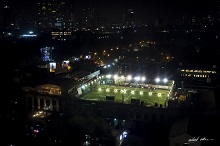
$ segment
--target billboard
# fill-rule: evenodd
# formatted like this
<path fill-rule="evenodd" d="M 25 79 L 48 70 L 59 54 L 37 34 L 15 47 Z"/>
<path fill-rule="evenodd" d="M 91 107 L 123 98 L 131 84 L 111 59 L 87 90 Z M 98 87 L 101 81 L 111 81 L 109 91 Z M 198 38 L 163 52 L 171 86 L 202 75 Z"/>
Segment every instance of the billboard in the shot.
<path fill-rule="evenodd" d="M 50 72 L 55 72 L 56 68 L 56 63 L 54 62 L 50 62 L 49 65 Z"/>
<path fill-rule="evenodd" d="M 43 47 L 45 48 L 40 48 L 41 58 L 42 61 L 52 61 L 52 51 L 53 47 Z"/>

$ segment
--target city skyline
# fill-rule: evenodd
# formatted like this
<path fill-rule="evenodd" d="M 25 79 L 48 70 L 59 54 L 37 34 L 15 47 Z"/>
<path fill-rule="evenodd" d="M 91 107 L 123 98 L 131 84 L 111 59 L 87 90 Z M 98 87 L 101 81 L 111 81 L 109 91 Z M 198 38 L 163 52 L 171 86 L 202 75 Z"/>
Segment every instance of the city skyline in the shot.
<path fill-rule="evenodd" d="M 121 21 L 123 15 L 128 9 L 132 9 L 134 11 L 135 17 L 138 21 L 144 22 L 148 19 L 156 19 L 158 18 L 163 19 L 168 22 L 171 22 L 178 18 L 181 18 L 186 15 L 200 15 L 204 14 L 209 10 L 211 6 L 214 1 L 203 1 L 199 2 L 181 1 L 176 2 L 172 0 L 166 1 L 159 1 L 161 0 L 152 1 L 136 0 L 138 1 L 131 0 L 127 1 L 123 0 L 119 1 L 114 0 L 112 1 L 90 0 L 83 0 L 85 1 L 75 0 L 73 1 L 69 0 L 68 3 L 72 5 L 70 9 L 74 15 L 78 15 L 78 14 L 82 8 L 94 8 L 97 14 L 101 15 L 105 17 L 111 21 L 116 22 Z M 18 2 L 14 0 L 9 0 L 11 1 L 6 1 L 1 3 L 1 12 L 5 4 L 12 8 L 13 12 L 15 13 L 16 17 L 21 17 L 27 19 L 31 18 L 32 19 L 36 17 L 38 10 L 37 5 L 37 1 L 33 2 L 26 0 L 20 1 Z"/>
<path fill-rule="evenodd" d="M 220 65 L 219 61 L 220 55 L 220 4 L 212 5 L 213 0 L 197 2 L 166 0 L 168 1 L 150 0 L 105 0 L 23 0 L 19 1 L 11 0 L 0 2 L 0 44 L 3 54 L 9 58 L 9 62 L 2 66 L 5 82 L 3 92 L 7 96 L 2 98 L 2 109 L 0 114 L 3 138 L 0 144 L 5 146 L 29 145 L 33 146 L 44 145 L 54 146 L 85 145 L 121 146 L 128 145 L 172 146 L 189 144 L 189 140 L 194 137 L 206 140 L 194 144 L 220 146 L 215 130 L 220 129 L 220 102 L 219 98 L 220 94 Z M 69 1 L 68 5 L 62 1 Z"/>

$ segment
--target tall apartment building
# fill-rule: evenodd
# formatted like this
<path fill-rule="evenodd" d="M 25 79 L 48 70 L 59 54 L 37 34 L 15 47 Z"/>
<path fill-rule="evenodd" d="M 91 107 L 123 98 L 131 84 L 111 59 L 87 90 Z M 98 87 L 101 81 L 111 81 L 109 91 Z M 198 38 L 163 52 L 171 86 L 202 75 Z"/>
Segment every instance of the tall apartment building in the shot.
<path fill-rule="evenodd" d="M 69 6 L 66 2 L 66 0 L 38 0 L 38 23 L 39 29 L 44 29 L 57 28 L 61 29 L 68 28 L 69 26 L 70 16 L 70 12 L 68 12 L 70 7 L 67 6 Z"/>
<path fill-rule="evenodd" d="M 210 18 L 210 22 L 214 24 L 215 25 L 219 25 L 220 23 L 220 3 L 218 2 L 219 3 L 215 2 L 217 3 L 212 3 L 210 12 L 209 13 Z"/>
<path fill-rule="evenodd" d="M 85 27 L 90 27 L 94 25 L 95 19 L 95 9 L 93 8 L 83 8 L 82 11 L 82 19 L 81 23 L 82 21 L 82 26 Z"/>

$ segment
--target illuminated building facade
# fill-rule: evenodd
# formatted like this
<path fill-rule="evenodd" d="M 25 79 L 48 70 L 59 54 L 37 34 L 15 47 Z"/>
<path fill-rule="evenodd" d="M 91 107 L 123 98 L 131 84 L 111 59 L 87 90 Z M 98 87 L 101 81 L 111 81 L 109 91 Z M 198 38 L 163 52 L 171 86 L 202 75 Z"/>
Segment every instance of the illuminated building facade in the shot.
<path fill-rule="evenodd" d="M 67 77 L 57 78 L 50 81 L 50 83 L 41 84 L 34 87 L 30 87 L 30 86 L 23 87 L 23 91 L 25 92 L 26 107 L 28 111 L 34 111 L 32 112 L 41 111 L 50 112 L 54 111 L 58 112 L 62 112 L 67 104 L 68 106 L 68 101 L 74 97 L 79 96 L 82 94 L 82 87 L 83 89 L 82 83 L 86 84 L 90 84 L 93 80 L 95 80 L 100 73 L 100 71 L 94 71 L 96 72 L 85 74 L 79 74 L 77 77 L 80 79 L 78 80 L 71 79 L 69 75 Z M 83 81 L 81 80 L 84 79 Z"/>
<path fill-rule="evenodd" d="M 52 53 L 53 47 L 44 47 L 46 48 L 42 48 L 40 49 L 41 55 L 41 60 L 44 61 L 52 61 Z"/>
<path fill-rule="evenodd" d="M 216 76 L 218 76 L 217 70 L 213 69 L 212 70 L 198 69 L 185 69 L 181 68 L 183 69 L 179 69 L 179 73 L 181 77 L 191 79 L 202 81 L 205 83 L 212 83 L 214 80 Z"/>
<path fill-rule="evenodd" d="M 53 40 L 57 40 L 62 41 L 68 40 L 72 38 L 72 32 L 70 31 L 52 31 L 51 34 Z"/>

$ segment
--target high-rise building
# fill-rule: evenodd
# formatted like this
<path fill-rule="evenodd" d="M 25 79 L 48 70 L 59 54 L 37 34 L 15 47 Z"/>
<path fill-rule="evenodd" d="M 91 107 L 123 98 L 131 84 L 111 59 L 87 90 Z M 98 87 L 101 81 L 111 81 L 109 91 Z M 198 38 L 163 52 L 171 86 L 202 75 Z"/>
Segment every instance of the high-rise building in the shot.
<path fill-rule="evenodd" d="M 94 26 L 95 18 L 95 9 L 93 8 L 83 8 L 81 12 L 82 12 L 81 15 L 82 13 L 81 20 L 81 26 L 87 28 Z"/>
<path fill-rule="evenodd" d="M 61 29 L 70 27 L 68 26 L 69 22 L 69 16 L 67 13 L 68 9 L 69 10 L 67 6 L 66 0 L 38 0 L 38 24 L 40 29 L 60 28 Z"/>
<path fill-rule="evenodd" d="M 220 23 L 220 3 L 218 2 L 219 3 L 215 2 L 217 3 L 212 3 L 210 13 L 210 21 L 215 25 L 219 25 Z"/>

